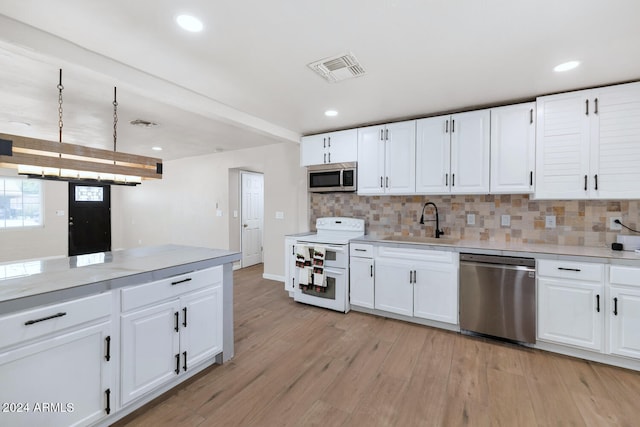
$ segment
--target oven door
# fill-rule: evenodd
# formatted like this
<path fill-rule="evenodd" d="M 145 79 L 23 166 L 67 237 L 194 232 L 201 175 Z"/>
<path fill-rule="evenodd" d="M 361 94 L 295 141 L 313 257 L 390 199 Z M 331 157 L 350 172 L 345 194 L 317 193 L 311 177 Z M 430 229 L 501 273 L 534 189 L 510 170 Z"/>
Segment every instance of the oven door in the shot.
<path fill-rule="evenodd" d="M 305 288 L 297 284 L 294 293 L 294 300 L 298 302 L 304 303 L 337 311 L 347 313 L 350 308 L 347 297 L 347 277 L 345 269 L 325 267 L 324 272 L 327 284 L 326 288 L 322 289 L 310 285 Z"/>

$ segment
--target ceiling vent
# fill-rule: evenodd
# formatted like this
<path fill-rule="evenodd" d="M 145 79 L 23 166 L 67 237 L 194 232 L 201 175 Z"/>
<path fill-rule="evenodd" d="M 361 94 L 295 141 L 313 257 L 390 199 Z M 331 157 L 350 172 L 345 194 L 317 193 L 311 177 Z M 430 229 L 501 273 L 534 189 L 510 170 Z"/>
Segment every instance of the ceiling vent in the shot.
<path fill-rule="evenodd" d="M 130 124 L 134 126 L 145 128 L 149 128 L 154 127 L 158 125 L 157 123 L 141 119 L 130 120 Z"/>
<path fill-rule="evenodd" d="M 365 74 L 365 70 L 364 69 L 357 60 L 354 55 L 349 53 L 339 55 L 327 58 L 308 64 L 308 67 L 330 83 L 336 82 L 352 78 L 359 77 Z"/>

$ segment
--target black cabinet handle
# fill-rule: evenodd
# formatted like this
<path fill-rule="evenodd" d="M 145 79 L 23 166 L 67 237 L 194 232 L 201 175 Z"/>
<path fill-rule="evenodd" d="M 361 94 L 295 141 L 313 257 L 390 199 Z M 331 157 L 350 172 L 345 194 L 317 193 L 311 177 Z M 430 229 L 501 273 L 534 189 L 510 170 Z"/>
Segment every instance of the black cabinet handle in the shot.
<path fill-rule="evenodd" d="M 383 178 L 381 175 L 380 180 L 380 188 L 383 188 Z"/>
<path fill-rule="evenodd" d="M 331 138 L 330 135 L 327 139 L 329 149 L 331 146 L 330 140 L 331 142 Z"/>
<path fill-rule="evenodd" d="M 596 114 L 598 114 L 598 98 L 595 98 L 594 103 L 595 103 L 595 107 L 594 112 Z"/>
<path fill-rule="evenodd" d="M 356 251 L 362 252 L 366 252 L 366 250 L 364 249 L 358 248 L 353 249 Z"/>
<path fill-rule="evenodd" d="M 110 389 L 106 389 L 105 392 L 106 401 L 106 405 L 105 410 L 106 414 L 110 414 L 111 410 L 110 403 L 110 393 L 111 395 Z"/>
<path fill-rule="evenodd" d="M 174 356 L 176 360 L 176 367 L 175 372 L 177 376 L 180 372 L 180 355 L 179 353 Z"/>
<path fill-rule="evenodd" d="M 452 187 L 456 186 L 455 185 L 455 174 L 452 174 Z"/>
<path fill-rule="evenodd" d="M 185 327 L 187 327 L 187 307 L 184 307 L 183 310 L 183 314 L 184 318 L 183 325 Z"/>
<path fill-rule="evenodd" d="M 618 314 L 618 307 L 617 309 L 618 298 L 616 297 L 613 299 L 614 303 L 614 309 L 613 314 L 617 316 Z"/>
<path fill-rule="evenodd" d="M 534 185 L 533 184 L 533 171 L 530 171 L 530 186 Z"/>
<path fill-rule="evenodd" d="M 595 190 L 598 190 L 598 175 L 596 174 L 594 175 L 595 183 Z"/>
<path fill-rule="evenodd" d="M 387 189 L 389 186 L 389 180 L 388 175 L 385 179 L 386 185 L 385 183 Z"/>
<path fill-rule="evenodd" d="M 445 176 L 445 186 L 448 186 L 448 173 L 446 173 Z"/>
<path fill-rule="evenodd" d="M 451 132 L 454 133 L 455 131 L 455 121 L 456 120 L 452 119 Z"/>
<path fill-rule="evenodd" d="M 328 154 L 328 163 L 331 163 L 330 152 Z"/>
<path fill-rule="evenodd" d="M 176 332 L 179 332 L 179 312 L 175 312 L 174 314 L 175 318 L 175 326 L 174 328 Z"/>
<path fill-rule="evenodd" d="M 172 286 L 175 285 L 191 281 L 193 279 L 189 278 L 185 278 L 185 279 L 174 282 L 171 283 Z"/>
<path fill-rule="evenodd" d="M 533 124 L 533 109 L 530 109 L 530 124 Z"/>
<path fill-rule="evenodd" d="M 449 121 L 447 120 L 446 119 L 445 126 L 445 133 L 448 133 L 448 125 Z"/>
<path fill-rule="evenodd" d="M 186 373 L 187 369 L 187 351 L 184 351 L 183 354 L 184 360 L 183 369 Z"/>
<path fill-rule="evenodd" d="M 110 346 L 111 338 L 112 337 L 108 336 L 105 338 L 106 344 L 106 353 L 105 357 L 106 361 L 110 361 Z"/>
<path fill-rule="evenodd" d="M 558 270 L 569 271 L 579 272 L 582 270 L 574 268 L 570 268 L 558 267 Z"/>
<path fill-rule="evenodd" d="M 373 277 L 373 265 L 371 265 L 370 268 L 370 277 Z"/>
<path fill-rule="evenodd" d="M 588 99 L 586 100 L 585 101 L 585 115 L 587 115 L 588 117 L 589 111 L 589 103 Z"/>
<path fill-rule="evenodd" d="M 68 313 L 64 312 L 61 312 L 56 314 L 38 319 L 32 320 L 30 320 L 24 323 L 25 326 L 33 325 L 33 324 L 48 320 L 65 316 Z"/>
<path fill-rule="evenodd" d="M 588 177 L 586 174 L 584 177 L 584 190 L 587 191 L 587 183 Z"/>
<path fill-rule="evenodd" d="M 327 162 L 326 157 L 326 153 L 324 153 L 323 156 L 323 163 L 326 164 Z"/>
<path fill-rule="evenodd" d="M 596 295 L 596 311 L 599 312 L 600 312 L 600 295 Z"/>

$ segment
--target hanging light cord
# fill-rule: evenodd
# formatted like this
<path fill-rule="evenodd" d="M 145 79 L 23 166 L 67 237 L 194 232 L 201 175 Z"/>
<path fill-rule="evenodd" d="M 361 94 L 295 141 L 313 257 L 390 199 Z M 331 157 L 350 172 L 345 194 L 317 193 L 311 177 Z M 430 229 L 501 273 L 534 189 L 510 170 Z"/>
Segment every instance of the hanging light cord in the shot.
<path fill-rule="evenodd" d="M 58 101 L 58 116 L 59 122 L 58 120 L 59 134 L 59 142 L 62 143 L 63 118 L 63 96 L 62 94 L 64 87 L 62 83 L 62 68 L 59 71 L 59 82 L 57 88 L 59 92 Z"/>
<path fill-rule="evenodd" d="M 625 225 L 626 224 L 621 223 L 621 221 L 616 219 L 614 222 L 614 223 L 618 224 L 627 229 L 631 231 L 636 233 L 640 233 L 640 231 L 633 229 Z"/>
<path fill-rule="evenodd" d="M 114 87 L 114 95 L 113 106 L 114 110 L 113 115 L 113 149 L 114 153 L 116 152 L 117 142 L 117 121 L 118 123 L 117 108 L 118 104 L 117 99 L 117 87 Z M 114 158 L 114 165 L 116 164 L 116 160 Z"/>

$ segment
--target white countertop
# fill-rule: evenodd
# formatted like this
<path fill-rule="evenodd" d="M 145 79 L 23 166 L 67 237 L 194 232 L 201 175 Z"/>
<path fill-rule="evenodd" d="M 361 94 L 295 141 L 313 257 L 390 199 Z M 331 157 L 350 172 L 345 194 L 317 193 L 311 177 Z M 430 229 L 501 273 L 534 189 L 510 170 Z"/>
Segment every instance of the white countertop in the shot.
<path fill-rule="evenodd" d="M 632 251 L 614 251 L 609 247 L 567 246 L 561 245 L 526 243 L 480 241 L 460 240 L 453 243 L 418 242 L 414 241 L 402 241 L 403 237 L 398 237 L 398 241 L 374 236 L 367 235 L 361 238 L 352 239 L 351 242 L 373 243 L 378 244 L 409 247 L 429 247 L 433 249 L 439 248 L 459 252 L 467 252 L 500 255 L 512 255 L 539 258 L 587 259 L 593 262 L 608 262 L 640 266 L 640 254 Z"/>
<path fill-rule="evenodd" d="M 98 292 L 139 283 L 153 281 L 192 271 L 232 262 L 240 260 L 240 253 L 226 250 L 174 245 L 163 245 L 77 256 L 42 260 L 33 260 L 0 264 L 0 314 L 12 310 L 11 303 L 30 297 L 36 297 L 44 294 L 61 293 L 62 298 L 70 296 L 69 291 L 78 288 L 87 288 L 86 292 Z M 20 301 L 19 306 L 25 305 Z"/>

